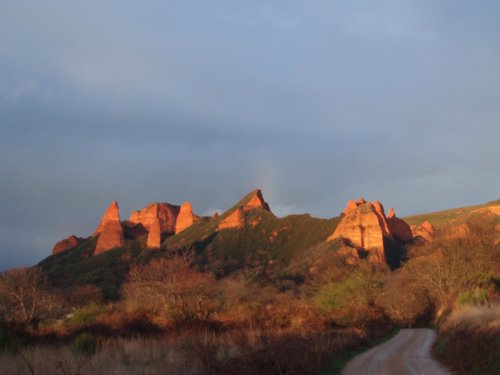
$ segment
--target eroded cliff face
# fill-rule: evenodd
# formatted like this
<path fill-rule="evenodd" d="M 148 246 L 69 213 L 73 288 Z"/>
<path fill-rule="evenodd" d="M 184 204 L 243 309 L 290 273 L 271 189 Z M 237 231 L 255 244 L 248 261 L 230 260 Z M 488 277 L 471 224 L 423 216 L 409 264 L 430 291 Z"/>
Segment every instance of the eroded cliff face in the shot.
<path fill-rule="evenodd" d="M 433 225 L 428 221 L 424 221 L 422 224 L 418 225 L 413 225 L 411 226 L 412 234 L 414 238 L 419 237 L 429 241 L 432 240 L 435 234 L 435 229 Z"/>
<path fill-rule="evenodd" d="M 158 220 L 160 224 L 161 232 L 171 234 L 175 233 L 177 218 L 180 210 L 180 206 L 168 204 L 169 203 L 153 203 L 142 209 L 132 212 L 130 216 L 129 221 L 135 224 L 142 224 L 147 231 L 149 231 L 151 226 Z"/>
<path fill-rule="evenodd" d="M 355 246 L 368 252 L 370 261 L 374 263 L 381 264 L 387 262 L 385 251 L 384 239 L 406 241 L 412 240 L 411 228 L 404 221 L 396 217 L 393 210 L 391 208 L 390 216 L 386 217 L 383 205 L 377 201 L 370 203 L 361 198 L 358 201 L 350 200 L 342 213 L 343 217 L 332 235 L 326 240 L 331 241 L 338 238 L 344 238 L 348 240 Z"/>
<path fill-rule="evenodd" d="M 98 236 L 95 252 L 93 252 L 97 255 L 101 253 L 117 247 L 122 247 L 124 244 L 124 237 L 123 230 L 120 219 L 118 203 L 114 200 L 106 211 L 99 225 L 94 233 L 94 236 Z"/>
<path fill-rule="evenodd" d="M 235 208 L 233 212 L 226 216 L 219 224 L 217 228 L 219 230 L 227 229 L 232 228 L 243 228 L 245 224 L 245 213 L 254 210 L 261 209 L 266 211 L 271 212 L 268 203 L 264 199 L 261 190 L 255 190 L 249 194 L 247 201 L 242 202 L 240 206 Z M 256 223 L 256 219 L 250 224 L 255 225 L 258 221 Z"/>
<path fill-rule="evenodd" d="M 192 204 L 188 202 L 184 202 L 181 207 L 177 218 L 175 230 L 175 234 L 179 233 L 191 226 L 199 218 L 193 214 Z"/>
<path fill-rule="evenodd" d="M 244 219 L 243 210 L 239 208 L 236 210 L 221 221 L 218 226 L 218 230 L 228 229 L 233 228 L 241 229 L 244 225 Z"/>
<path fill-rule="evenodd" d="M 162 237 L 161 224 L 159 219 L 157 218 L 150 226 L 146 242 L 147 248 L 151 249 L 155 249 L 160 248 L 161 244 Z"/>

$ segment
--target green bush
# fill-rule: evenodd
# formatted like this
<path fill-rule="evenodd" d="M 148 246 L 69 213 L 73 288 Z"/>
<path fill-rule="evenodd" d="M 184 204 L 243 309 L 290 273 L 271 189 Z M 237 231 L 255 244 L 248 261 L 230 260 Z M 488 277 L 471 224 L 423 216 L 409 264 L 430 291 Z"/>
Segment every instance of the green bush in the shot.
<path fill-rule="evenodd" d="M 368 305 L 372 303 L 377 291 L 376 286 L 376 282 L 373 274 L 358 271 L 350 275 L 345 279 L 338 283 L 328 283 L 321 288 L 314 298 L 314 302 L 319 309 L 327 313 L 344 309 L 352 304 L 359 305 Z"/>
<path fill-rule="evenodd" d="M 103 312 L 104 308 L 103 306 L 93 302 L 79 309 L 74 310 L 70 316 L 66 319 L 66 324 L 70 326 L 76 326 L 76 327 L 88 325 L 94 323 L 97 317 Z"/>
<path fill-rule="evenodd" d="M 485 289 L 477 288 L 473 290 L 465 292 L 459 294 L 457 298 L 457 304 L 461 306 L 470 306 L 485 305 L 488 303 L 489 297 L 488 291 Z"/>
<path fill-rule="evenodd" d="M 74 343 L 74 347 L 77 352 L 87 355 L 90 355 L 95 353 L 97 346 L 97 344 L 95 338 L 91 334 L 84 332 L 75 338 Z"/>

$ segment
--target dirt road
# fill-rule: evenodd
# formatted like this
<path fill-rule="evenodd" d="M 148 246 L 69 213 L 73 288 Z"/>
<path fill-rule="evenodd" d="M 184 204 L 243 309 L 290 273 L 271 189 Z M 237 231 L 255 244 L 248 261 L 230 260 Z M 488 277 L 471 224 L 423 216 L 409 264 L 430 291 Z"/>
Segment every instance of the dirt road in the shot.
<path fill-rule="evenodd" d="M 375 347 L 351 360 L 343 370 L 341 375 L 449 375 L 449 372 L 445 369 L 431 357 L 430 352 L 431 346 L 435 339 L 436 333 L 430 329 L 403 329 L 394 337 L 390 340 L 382 344 Z"/>

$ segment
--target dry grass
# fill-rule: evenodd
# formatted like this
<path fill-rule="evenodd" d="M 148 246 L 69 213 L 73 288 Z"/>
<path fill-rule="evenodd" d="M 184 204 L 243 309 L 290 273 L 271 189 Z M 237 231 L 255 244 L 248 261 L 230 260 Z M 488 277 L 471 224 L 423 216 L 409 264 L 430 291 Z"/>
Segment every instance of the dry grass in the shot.
<path fill-rule="evenodd" d="M 441 329 L 439 339 L 435 346 L 435 352 L 438 357 L 459 374 L 468 375 L 496 375 L 500 374 L 500 304 L 487 307 L 470 307 L 462 308 L 452 313 Z"/>
<path fill-rule="evenodd" d="M 4 375 L 78 375 L 167 374 L 183 375 L 200 374 L 246 374 L 250 375 L 283 374 L 313 374 L 320 368 L 334 355 L 340 354 L 361 344 L 367 337 L 366 331 L 357 329 L 343 329 L 323 333 L 309 334 L 286 331 L 236 330 L 220 334 L 209 330 L 184 333 L 179 336 L 169 336 L 153 338 L 105 338 L 97 339 L 98 344 L 96 354 L 86 355 L 78 352 L 73 345 L 36 345 L 24 347 L 14 352 L 0 352 L 0 372 Z"/>
<path fill-rule="evenodd" d="M 443 330 L 470 329 L 478 328 L 485 329 L 500 329 L 500 304 L 489 306 L 467 306 L 454 311 L 447 320 L 443 326 Z"/>

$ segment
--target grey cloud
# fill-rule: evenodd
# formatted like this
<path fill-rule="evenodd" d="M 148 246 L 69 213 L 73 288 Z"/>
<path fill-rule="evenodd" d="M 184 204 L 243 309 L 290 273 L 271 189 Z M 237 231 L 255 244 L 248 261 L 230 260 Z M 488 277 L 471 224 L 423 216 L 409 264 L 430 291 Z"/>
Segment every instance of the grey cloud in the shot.
<path fill-rule="evenodd" d="M 152 201 L 192 202 L 196 212 L 204 213 L 229 206 L 248 191 L 260 186 L 269 202 L 281 214 L 303 210 L 322 217 L 336 216 L 348 199 L 362 195 L 394 207 L 401 215 L 482 202 L 497 198 L 500 185 L 497 170 L 500 108 L 500 51 L 499 5 L 493 2 L 442 1 L 434 2 L 385 0 L 376 2 L 354 1 L 309 2 L 229 1 L 207 2 L 173 1 L 123 2 L 3 2 L 0 6 L 0 197 L 0 268 L 40 261 L 55 241 L 70 234 L 85 235 L 93 230 L 109 201 L 118 198 L 124 216 Z"/>

